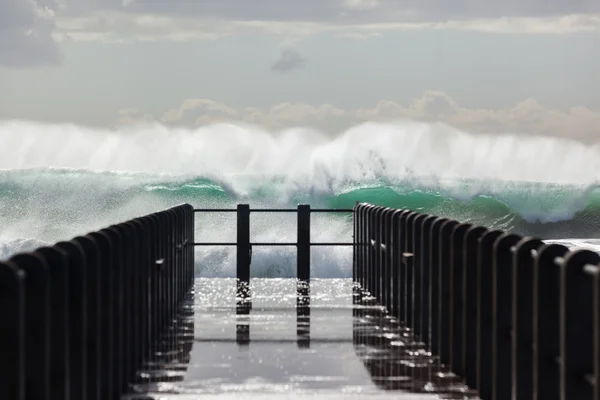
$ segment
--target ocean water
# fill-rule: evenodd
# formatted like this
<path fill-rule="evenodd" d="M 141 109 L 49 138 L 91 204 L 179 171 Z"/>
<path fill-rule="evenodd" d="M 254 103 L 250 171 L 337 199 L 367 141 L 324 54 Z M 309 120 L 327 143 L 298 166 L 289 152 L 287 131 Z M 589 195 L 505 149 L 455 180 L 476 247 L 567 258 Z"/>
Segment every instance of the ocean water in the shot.
<path fill-rule="evenodd" d="M 535 137 L 523 134 L 474 135 L 439 124 L 407 122 L 362 124 L 332 137 L 303 127 L 274 133 L 251 126 L 220 124 L 193 130 L 152 125 L 139 126 L 118 130 L 101 130 L 72 125 L 54 125 L 20 121 L 0 121 L 0 259 L 120 221 L 182 203 L 205 208 L 232 208 L 240 202 L 256 207 L 289 208 L 301 203 L 327 208 L 351 208 L 357 200 L 420 211 L 565 243 L 572 247 L 599 248 L 600 228 L 600 147 L 560 139 Z M 290 277 L 295 275 L 295 254 L 290 247 L 254 249 L 252 275 Z M 252 241 L 294 241 L 296 228 L 294 215 L 256 214 L 251 219 Z M 351 251 L 346 248 L 317 248 L 313 250 L 313 269 L 315 277 L 347 277 L 351 275 Z M 199 276 L 235 276 L 235 257 L 233 249 L 215 248 L 198 249 L 196 270 Z M 208 214 L 197 216 L 196 241 L 235 241 L 235 215 Z M 313 241 L 351 241 L 352 226 L 350 215 L 314 215 L 312 222 Z"/>

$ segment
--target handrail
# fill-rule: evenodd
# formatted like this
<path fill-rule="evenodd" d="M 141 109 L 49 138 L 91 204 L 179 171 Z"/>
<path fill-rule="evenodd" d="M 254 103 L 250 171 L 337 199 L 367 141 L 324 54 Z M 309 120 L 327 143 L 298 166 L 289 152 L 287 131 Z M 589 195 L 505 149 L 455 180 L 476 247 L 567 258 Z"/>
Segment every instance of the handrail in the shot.
<path fill-rule="evenodd" d="M 298 211 L 297 208 L 257 208 L 255 209 L 250 209 L 249 212 L 262 213 L 295 213 Z M 311 207 L 310 213 L 354 213 L 354 209 L 312 209 Z M 199 213 L 206 213 L 204 212 L 213 213 L 230 213 L 237 212 L 237 209 L 218 209 L 202 208 L 198 208 L 193 211 Z"/>
<path fill-rule="evenodd" d="M 425 345 L 432 357 L 431 362 L 461 377 L 463 383 L 477 390 L 481 399 L 528 399 L 533 398 L 600 399 L 600 304 L 600 253 L 588 250 L 570 250 L 565 246 L 545 243 L 541 240 L 412 211 L 358 204 L 354 216 L 355 247 L 353 277 L 360 290 L 386 308 L 388 313 Z M 417 383 L 430 382 L 435 386 L 439 377 L 428 375 L 422 376 L 417 368 L 413 377 Z"/>
<path fill-rule="evenodd" d="M 118 224 L 34 251 L 15 255 L 0 265 L 0 399 L 15 400 L 31 399 L 46 400 L 71 398 L 76 399 L 99 400 L 120 398 L 143 365 L 157 361 L 153 347 L 161 344 L 163 351 L 177 351 L 177 344 L 163 339 L 170 334 L 168 329 L 194 282 L 194 250 L 186 244 L 194 242 L 194 215 L 192 205 L 183 205 Z"/>
<path fill-rule="evenodd" d="M 247 204 L 238 204 L 237 209 L 203 208 L 195 208 L 194 213 L 237 213 L 237 242 L 196 242 L 192 244 L 196 247 L 219 246 L 231 247 L 235 246 L 237 250 L 237 265 L 238 291 L 241 296 L 249 295 L 250 268 L 252 255 L 252 248 L 256 246 L 297 247 L 297 276 L 300 281 L 310 281 L 310 248 L 314 246 L 337 246 L 352 247 L 356 246 L 356 242 L 311 242 L 310 237 L 310 216 L 314 213 L 354 213 L 355 209 L 340 209 L 334 208 L 330 209 L 318 208 L 314 209 L 309 205 L 301 204 L 296 208 L 252 208 Z M 297 213 L 297 242 L 250 242 L 250 213 Z"/>
<path fill-rule="evenodd" d="M 249 242 L 250 246 L 298 246 L 298 242 Z M 355 246 L 355 243 L 347 242 L 311 242 L 309 246 Z M 237 242 L 197 242 L 192 245 L 197 246 L 237 246 Z"/>

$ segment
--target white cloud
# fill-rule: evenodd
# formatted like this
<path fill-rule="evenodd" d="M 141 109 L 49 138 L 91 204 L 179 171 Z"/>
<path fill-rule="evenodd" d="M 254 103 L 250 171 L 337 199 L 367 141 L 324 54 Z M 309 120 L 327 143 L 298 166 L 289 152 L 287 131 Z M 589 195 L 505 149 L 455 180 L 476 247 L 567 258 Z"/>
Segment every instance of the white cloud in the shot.
<path fill-rule="evenodd" d="M 427 91 L 419 98 L 413 100 L 410 104 L 404 105 L 391 101 L 381 101 L 372 107 L 352 110 L 344 110 L 329 104 L 325 104 L 317 107 L 301 103 L 281 103 L 267 110 L 252 108 L 237 110 L 222 104 L 206 99 L 190 99 L 183 102 L 179 107 L 168 111 L 161 116 L 155 117 L 154 121 L 170 125 L 181 125 L 193 127 L 219 122 L 244 122 L 259 125 L 272 130 L 281 130 L 286 128 L 302 126 L 313 127 L 332 134 L 338 133 L 357 123 L 374 121 L 414 120 L 432 122 L 442 122 L 470 132 L 487 133 L 518 133 L 538 135 L 566 137 L 587 142 L 595 142 L 600 140 L 600 113 L 584 107 L 573 107 L 567 110 L 559 110 L 545 107 L 533 99 L 526 99 L 508 108 L 492 110 L 467 108 L 460 105 L 446 93 L 437 91 Z M 148 121 L 147 114 L 137 111 L 137 114 L 144 115 L 143 121 Z"/>
<path fill-rule="evenodd" d="M 337 23 L 347 19 L 353 22 L 365 23 L 382 22 L 424 22 L 509 17 L 544 17 L 600 13 L 600 3 L 596 0 L 508 0 L 492 2 L 488 1 L 458 0 L 308 0 L 301 1 L 291 0 L 230 0 L 208 1 L 173 0 L 169 1 L 141 0 L 65 0 L 67 11 L 64 16 L 79 16 L 92 12 L 121 11 L 132 14 L 151 14 L 173 16 L 201 17 L 206 19 L 228 21 L 268 21 L 291 22 L 296 21 Z M 350 10 L 356 10 L 361 12 L 345 12 Z"/>
<path fill-rule="evenodd" d="M 209 99 L 189 99 L 184 101 L 180 107 L 168 111 L 163 114 L 161 121 L 165 123 L 176 124 L 199 126 L 207 123 L 225 121 L 239 118 L 239 113 L 234 109 Z"/>
<path fill-rule="evenodd" d="M 263 33 L 279 36 L 288 47 L 303 38 L 329 32 L 343 38 L 364 39 L 380 36 L 388 31 L 441 30 L 468 31 L 500 34 L 507 33 L 564 35 L 585 32 L 600 32 L 600 14 L 577 14 L 562 16 L 538 17 L 509 17 L 421 22 L 384 22 L 328 23 L 309 21 L 229 21 L 190 17 L 154 14 L 132 14 L 110 11 L 112 12 L 98 12 L 84 16 L 67 18 L 59 16 L 53 36 L 56 41 L 72 40 L 81 41 L 124 42 L 147 41 L 180 41 L 213 40 L 229 36 Z"/>
<path fill-rule="evenodd" d="M 400 118 L 405 118 L 433 122 L 443 122 L 467 131 L 485 133 L 517 133 L 567 137 L 584 141 L 596 141 L 600 139 L 600 113 L 584 107 L 573 107 L 567 110 L 560 110 L 544 107 L 534 99 L 526 99 L 509 108 L 492 110 L 488 109 L 472 109 L 463 107 L 444 92 L 428 91 L 420 98 L 415 100 L 406 107 L 393 102 L 385 101 L 379 103 L 373 108 L 356 110 L 355 114 L 359 120 L 392 120 Z"/>
<path fill-rule="evenodd" d="M 346 0 L 345 3 L 346 8 L 354 10 L 367 10 L 375 8 L 379 6 L 380 4 L 378 0 Z"/>
<path fill-rule="evenodd" d="M 250 7 L 245 0 L 196 1 L 174 0 L 168 2 L 144 0 L 70 0 L 58 15 L 55 35 L 57 39 L 120 41 L 143 40 L 188 40 L 211 39 L 237 34 L 264 32 L 294 39 L 330 31 L 344 37 L 362 39 L 384 31 L 395 30 L 433 29 L 462 30 L 501 33 L 561 34 L 590 31 L 600 31 L 600 2 L 596 0 L 508 0 L 501 2 L 474 2 L 470 0 L 352 0 L 255 0 Z"/>
<path fill-rule="evenodd" d="M 116 42 L 149 41 L 178 41 L 211 40 L 227 36 L 261 32 L 280 36 L 288 45 L 299 38 L 330 31 L 341 37 L 363 39 L 378 35 L 391 30 L 439 29 L 502 33 L 548 34 L 567 34 L 579 32 L 600 31 L 600 0 L 510 0 L 491 2 L 460 0 L 255 0 L 250 7 L 248 0 L 191 1 L 187 0 L 156 1 L 152 0 L 1 0 L 0 5 L 0 65 L 15 66 L 52 64 L 60 62 L 61 56 L 57 42 L 66 40 Z"/>

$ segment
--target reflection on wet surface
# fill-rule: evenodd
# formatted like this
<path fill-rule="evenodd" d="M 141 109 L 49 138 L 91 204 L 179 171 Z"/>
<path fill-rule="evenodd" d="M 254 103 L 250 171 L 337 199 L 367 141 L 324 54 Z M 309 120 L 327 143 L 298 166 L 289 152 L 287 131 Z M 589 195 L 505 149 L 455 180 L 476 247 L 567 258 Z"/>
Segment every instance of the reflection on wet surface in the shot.
<path fill-rule="evenodd" d="M 450 374 L 439 374 L 436 358 L 425 352 L 422 346 L 414 341 L 409 331 L 400 327 L 379 308 L 353 287 L 352 279 L 313 279 L 310 286 L 292 279 L 252 279 L 251 284 L 252 298 L 236 299 L 236 279 L 196 279 L 195 293 L 183 307 L 177 320 L 157 348 L 153 362 L 142 370 L 127 399 L 185 399 L 218 397 L 253 398 L 340 398 L 347 399 L 367 397 L 377 399 L 395 398 L 410 399 L 440 398 L 430 392 L 436 390 L 446 398 L 468 398 L 459 380 Z"/>
<path fill-rule="evenodd" d="M 440 398 L 449 399 L 477 399 L 477 393 L 465 386 L 461 378 L 446 370 L 440 365 L 439 358 L 429 352 L 423 343 L 418 340 L 410 329 L 400 326 L 395 318 L 391 318 L 386 312 L 384 308 L 375 304 L 372 297 L 358 288 L 354 288 L 353 328 L 354 342 L 357 355 L 368 369 L 374 383 L 383 390 L 403 390 L 415 393 L 436 393 Z"/>
<path fill-rule="evenodd" d="M 176 388 L 177 382 L 184 382 L 190 359 L 190 354 L 193 346 L 194 336 L 194 291 L 191 291 L 179 311 L 176 319 L 155 345 L 153 350 L 148 357 L 149 361 L 139 370 L 135 381 L 130 386 L 131 391 L 122 399 L 154 399 L 153 393 L 159 393 L 163 394 L 170 393 L 174 394 L 179 392 Z"/>

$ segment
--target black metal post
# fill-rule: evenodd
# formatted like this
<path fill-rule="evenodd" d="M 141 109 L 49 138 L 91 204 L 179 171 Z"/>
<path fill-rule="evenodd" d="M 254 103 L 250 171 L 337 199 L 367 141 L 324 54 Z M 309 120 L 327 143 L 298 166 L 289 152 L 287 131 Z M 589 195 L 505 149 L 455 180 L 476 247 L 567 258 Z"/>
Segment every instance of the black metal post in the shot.
<path fill-rule="evenodd" d="M 511 395 L 512 362 L 511 357 L 511 337 L 513 333 L 512 318 L 512 309 L 508 307 L 512 299 L 512 286 L 513 272 L 512 268 L 513 256 L 512 249 L 522 238 L 518 235 L 506 233 L 496 240 L 493 251 L 494 260 L 492 264 L 493 283 L 492 290 L 492 380 L 493 391 L 492 400 L 508 399 Z"/>
<path fill-rule="evenodd" d="M 493 391 L 492 388 L 493 363 L 492 346 L 492 330 L 493 308 L 492 304 L 493 272 L 492 268 L 493 260 L 493 249 L 495 241 L 504 233 L 500 231 L 489 231 L 481 237 L 479 242 L 478 267 L 479 272 L 478 301 L 478 340 L 477 365 L 478 371 L 477 376 L 478 382 L 476 387 L 483 399 L 491 399 Z"/>
<path fill-rule="evenodd" d="M 451 331 L 453 322 L 451 318 L 452 290 L 452 278 L 450 261 L 451 255 L 451 242 L 450 238 L 453 230 L 459 223 L 452 220 L 448 220 L 442 225 L 440 230 L 439 245 L 440 291 L 439 299 L 440 303 L 440 341 L 439 356 L 442 364 L 447 368 L 450 366 L 451 358 Z"/>
<path fill-rule="evenodd" d="M 534 265 L 533 292 L 534 306 L 533 333 L 533 400 L 560 400 L 560 373 L 559 369 L 560 345 L 559 297 L 560 283 L 560 271 L 555 262 L 556 257 L 562 257 L 568 253 L 568 248 L 561 245 L 543 245 L 538 252 Z"/>
<path fill-rule="evenodd" d="M 250 297 L 250 286 L 249 288 L 250 278 L 251 250 L 250 241 L 250 209 L 248 204 L 238 204 L 237 209 L 237 297 L 243 299 Z"/>
<path fill-rule="evenodd" d="M 297 207 L 297 277 L 299 281 L 304 281 L 308 282 L 310 279 L 310 260 L 311 256 L 310 241 L 310 226 L 311 212 L 310 205 L 302 204 Z"/>
<path fill-rule="evenodd" d="M 593 358 L 595 343 L 599 338 L 594 338 L 594 292 L 595 280 L 591 274 L 597 274 L 597 269 L 600 262 L 600 256 L 597 252 L 588 250 L 575 250 L 566 256 L 561 266 L 560 321 L 561 331 L 561 390 L 562 400 L 575 399 L 588 399 L 595 398 L 596 391 L 595 386 L 599 383 L 594 381 L 595 364 L 599 362 Z M 583 269 L 588 265 L 592 266 L 596 271 L 589 273 Z"/>
<path fill-rule="evenodd" d="M 466 330 L 466 295 L 467 289 L 465 285 L 466 281 L 464 255 L 464 247 L 466 235 L 471 226 L 470 224 L 461 224 L 455 226 L 451 234 L 451 253 L 450 262 L 451 288 L 451 303 L 449 309 L 451 315 L 450 319 L 451 327 L 449 331 L 450 335 L 450 359 L 449 363 L 453 372 L 463 377 L 465 372 L 464 357 L 464 350 Z"/>
<path fill-rule="evenodd" d="M 430 262 L 430 283 L 431 281 L 430 296 L 431 301 L 430 304 L 431 324 L 430 331 L 430 351 L 439 356 L 441 345 L 441 307 L 440 292 L 441 280 L 440 273 L 441 269 L 440 262 L 440 233 L 447 219 L 443 218 L 438 218 L 432 222 L 430 230 L 430 246 L 429 250 L 430 254 L 429 258 Z"/>
<path fill-rule="evenodd" d="M 34 253 L 27 253 L 13 256 L 10 261 L 14 262 L 24 273 L 25 281 L 25 371 L 26 399 L 37 399 L 44 400 L 48 399 L 50 384 L 49 368 L 50 364 L 50 313 L 50 300 L 49 269 L 47 264 L 42 257 Z"/>
<path fill-rule="evenodd" d="M 56 248 L 66 252 L 68 259 L 68 303 L 69 327 L 68 331 L 70 348 L 69 361 L 69 390 L 71 399 L 87 399 L 87 368 L 88 360 L 87 337 L 86 333 L 88 293 L 86 284 L 87 280 L 87 264 L 83 248 L 75 241 L 61 242 L 56 244 Z"/>
<path fill-rule="evenodd" d="M 478 264 L 479 256 L 479 239 L 488 232 L 486 228 L 476 226 L 469 229 L 466 233 L 463 250 L 464 254 L 465 287 L 466 317 L 466 322 L 464 364 L 465 368 L 464 377 L 467 385 L 474 388 L 477 387 L 478 371 L 477 367 L 478 353 L 478 320 L 479 316 L 478 291 L 480 277 Z"/>
<path fill-rule="evenodd" d="M 50 360 L 49 364 L 50 372 L 50 392 L 49 396 L 50 400 L 70 399 L 70 389 L 68 385 L 70 380 L 69 371 L 70 344 L 69 325 L 69 299 L 68 295 L 69 283 L 69 269 L 67 253 L 55 247 L 43 247 L 36 251 L 47 261 L 50 287 L 50 312 L 52 316 L 50 323 Z"/>
<path fill-rule="evenodd" d="M 0 263 L 0 315 L 4 326 L 11 329 L 4 328 L 0 329 L 0 367 L 0 398 L 4 399 L 25 400 L 25 291 L 24 274 L 17 265 L 11 262 Z"/>
<path fill-rule="evenodd" d="M 512 320 L 513 330 L 511 352 L 512 369 L 511 384 L 512 389 L 511 398 L 515 400 L 524 398 L 531 399 L 533 395 L 533 328 L 532 324 L 533 318 L 533 295 L 532 291 L 534 254 L 537 255 L 537 250 L 544 244 L 541 240 L 530 238 L 523 238 L 515 247 L 513 251 L 512 274 Z"/>
<path fill-rule="evenodd" d="M 401 279 L 400 277 L 402 254 L 400 254 L 400 247 L 399 245 L 401 236 L 400 225 L 401 218 L 403 211 L 399 210 L 395 210 L 391 218 L 392 220 L 389 228 L 391 232 L 390 239 L 390 275 L 391 287 L 390 285 L 391 297 L 390 299 L 391 303 L 389 312 L 394 318 L 399 318 L 399 313 L 401 290 Z"/>

